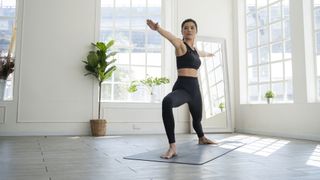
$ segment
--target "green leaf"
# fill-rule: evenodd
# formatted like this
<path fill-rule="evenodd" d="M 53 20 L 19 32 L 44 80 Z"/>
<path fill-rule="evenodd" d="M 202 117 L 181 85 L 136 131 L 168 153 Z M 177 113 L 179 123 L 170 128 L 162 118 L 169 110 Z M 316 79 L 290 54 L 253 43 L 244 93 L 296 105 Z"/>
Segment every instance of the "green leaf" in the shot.
<path fill-rule="evenodd" d="M 116 42 L 114 40 L 110 40 L 106 45 L 106 50 L 107 50 Z"/>

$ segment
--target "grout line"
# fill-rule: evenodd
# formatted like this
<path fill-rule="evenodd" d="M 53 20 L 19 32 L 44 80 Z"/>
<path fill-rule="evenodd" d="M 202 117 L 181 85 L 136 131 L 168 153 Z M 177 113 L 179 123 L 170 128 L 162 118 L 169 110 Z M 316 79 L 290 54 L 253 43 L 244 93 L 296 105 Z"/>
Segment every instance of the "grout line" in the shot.
<path fill-rule="evenodd" d="M 129 169 L 135 173 L 137 173 L 137 171 L 130 167 L 128 167 Z"/>

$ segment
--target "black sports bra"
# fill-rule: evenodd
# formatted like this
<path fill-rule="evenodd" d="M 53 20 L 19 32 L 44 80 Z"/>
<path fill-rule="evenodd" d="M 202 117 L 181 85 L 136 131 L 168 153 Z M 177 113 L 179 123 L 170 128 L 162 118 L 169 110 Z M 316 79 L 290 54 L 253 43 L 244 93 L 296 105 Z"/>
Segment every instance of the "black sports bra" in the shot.
<path fill-rule="evenodd" d="M 201 62 L 198 54 L 196 50 L 191 49 L 191 47 L 187 44 L 184 42 L 187 48 L 187 52 L 183 55 L 182 56 L 178 56 L 176 57 L 177 63 L 177 69 L 186 68 L 188 68 L 199 69 Z"/>

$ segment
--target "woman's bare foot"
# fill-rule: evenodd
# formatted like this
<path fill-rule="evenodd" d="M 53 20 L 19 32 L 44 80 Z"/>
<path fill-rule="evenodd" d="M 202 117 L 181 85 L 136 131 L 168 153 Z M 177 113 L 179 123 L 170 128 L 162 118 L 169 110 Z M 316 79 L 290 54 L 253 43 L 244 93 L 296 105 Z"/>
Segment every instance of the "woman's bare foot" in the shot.
<path fill-rule="evenodd" d="M 199 139 L 198 144 L 201 145 L 215 144 L 219 144 L 218 143 L 209 139 L 208 139 L 204 136 L 200 138 Z"/>
<path fill-rule="evenodd" d="M 172 143 L 167 151 L 167 152 L 160 156 L 161 158 L 166 159 L 170 159 L 177 155 L 176 151 L 176 147 L 175 143 Z"/>

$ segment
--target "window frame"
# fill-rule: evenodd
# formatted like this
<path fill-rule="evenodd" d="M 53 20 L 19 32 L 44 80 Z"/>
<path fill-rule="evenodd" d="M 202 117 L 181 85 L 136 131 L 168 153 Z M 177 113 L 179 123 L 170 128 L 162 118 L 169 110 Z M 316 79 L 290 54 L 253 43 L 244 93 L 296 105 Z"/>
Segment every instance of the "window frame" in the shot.
<path fill-rule="evenodd" d="M 287 38 L 285 32 L 285 26 L 286 20 L 290 26 L 290 15 L 286 16 L 283 14 L 284 10 L 283 4 L 284 0 L 276 0 L 269 4 L 269 2 L 265 5 L 258 8 L 257 0 L 255 2 L 255 12 L 247 12 L 247 1 L 249 0 L 244 0 L 244 20 L 245 46 L 244 51 L 246 59 L 245 61 L 246 77 L 246 103 L 251 104 L 263 104 L 267 103 L 264 98 L 263 99 L 264 94 L 261 90 L 261 86 L 265 85 L 269 86 L 267 90 L 273 90 L 273 86 L 281 83 L 283 87 L 283 96 L 281 100 L 277 100 L 276 103 L 293 103 L 293 85 L 292 62 L 292 52 L 290 48 L 290 57 L 288 58 L 285 57 L 286 47 L 286 43 L 289 42 L 291 47 L 291 33 Z M 273 71 L 272 66 L 277 63 L 281 63 L 282 67 L 282 75 L 281 80 L 274 80 L 272 72 Z M 271 41 L 272 32 L 271 27 L 278 24 L 279 22 L 281 26 L 281 38 L 275 41 Z M 279 44 L 279 42 L 282 46 L 281 48 L 282 54 L 282 58 L 277 60 L 272 60 L 272 46 Z M 278 20 L 270 21 L 271 18 L 270 13 L 270 7 L 279 3 L 280 14 Z M 268 29 L 268 33 L 267 42 L 263 44 L 260 44 L 259 39 L 259 29 Z M 259 11 L 266 9 L 266 23 L 262 25 L 258 25 L 258 17 Z M 268 56 L 267 55 L 268 61 L 260 63 L 260 54 L 261 48 L 268 48 L 267 52 Z M 260 68 L 267 65 L 268 69 L 268 80 L 264 81 L 261 80 L 261 73 Z M 254 27 L 248 28 L 248 15 L 253 14 L 251 13 L 255 13 L 256 19 L 255 17 Z M 248 36 L 251 32 L 255 33 L 254 45 L 252 47 L 248 47 Z M 256 55 L 256 63 L 249 65 L 249 51 L 253 51 Z M 250 88 L 255 87 L 258 91 L 256 96 L 252 96 L 258 98 L 255 100 L 250 100 Z M 291 67 L 291 77 L 288 79 L 286 79 L 286 63 L 290 61 Z M 256 79 L 254 82 L 250 82 L 250 69 L 256 68 Z M 288 86 L 291 86 L 292 91 L 292 99 L 288 99 Z M 290 1 L 288 1 L 288 2 L 290 6 Z"/>
<path fill-rule="evenodd" d="M 164 67 L 164 55 L 165 57 L 164 51 L 165 47 L 164 46 L 164 41 L 161 37 L 161 43 L 159 47 L 153 48 L 148 48 L 147 45 L 148 45 L 147 40 L 150 33 L 157 33 L 150 30 L 147 26 L 143 29 L 139 29 L 139 30 L 132 28 L 131 24 L 132 22 L 130 19 L 128 28 L 117 28 L 115 25 L 115 15 L 113 12 L 112 17 L 112 25 L 111 30 L 114 38 L 115 36 L 115 31 L 124 30 L 129 32 L 129 38 L 132 43 L 132 32 L 144 32 L 144 38 L 145 36 L 144 45 L 142 49 L 145 57 L 144 60 L 144 64 L 139 65 L 135 64 L 132 64 L 131 56 L 135 47 L 131 46 L 122 46 L 114 45 L 115 49 L 119 49 L 121 48 L 125 49 L 128 53 L 128 59 L 129 63 L 125 64 L 117 64 L 115 65 L 126 67 L 130 73 L 132 71 L 132 67 L 139 67 L 144 68 L 145 73 L 144 78 L 146 77 L 149 68 L 159 68 L 160 74 L 159 76 L 165 76 Z M 136 101 L 129 98 L 134 96 L 128 93 L 126 99 L 122 100 L 114 100 L 115 90 L 115 85 L 120 84 L 128 86 L 132 80 L 141 80 L 139 79 L 131 79 L 131 76 L 128 75 L 129 79 L 128 82 L 114 81 L 114 74 L 110 79 L 103 83 L 104 84 L 111 85 L 111 98 L 102 100 L 102 102 L 115 103 L 149 103 L 148 98 L 141 100 Z M 148 65 L 147 58 L 148 54 L 153 52 L 157 49 L 161 57 L 160 60 L 160 66 L 154 65 Z M 159 13 L 151 13 L 148 10 L 148 2 L 151 0 L 145 0 L 147 8 L 145 12 L 145 17 L 153 16 L 158 16 L 161 20 L 161 24 L 165 23 L 164 22 L 164 14 L 163 12 L 164 2 L 165 1 L 161 0 L 161 8 Z M 160 96 L 163 96 L 165 91 L 162 86 L 159 91 Z M 140 17 L 142 16 L 130 14 L 128 18 L 135 17 Z M 99 24 L 99 28 L 98 32 L 99 36 L 101 35 L 100 30 L 101 32 L 100 23 Z M 113 8 L 116 8 L 115 4 L 117 0 L 113 0 Z M 133 7 L 132 4 L 132 0 L 130 0 L 129 8 Z M 101 9 L 101 2 L 99 6 Z M 101 38 L 97 38 L 98 39 L 102 40 Z"/>

